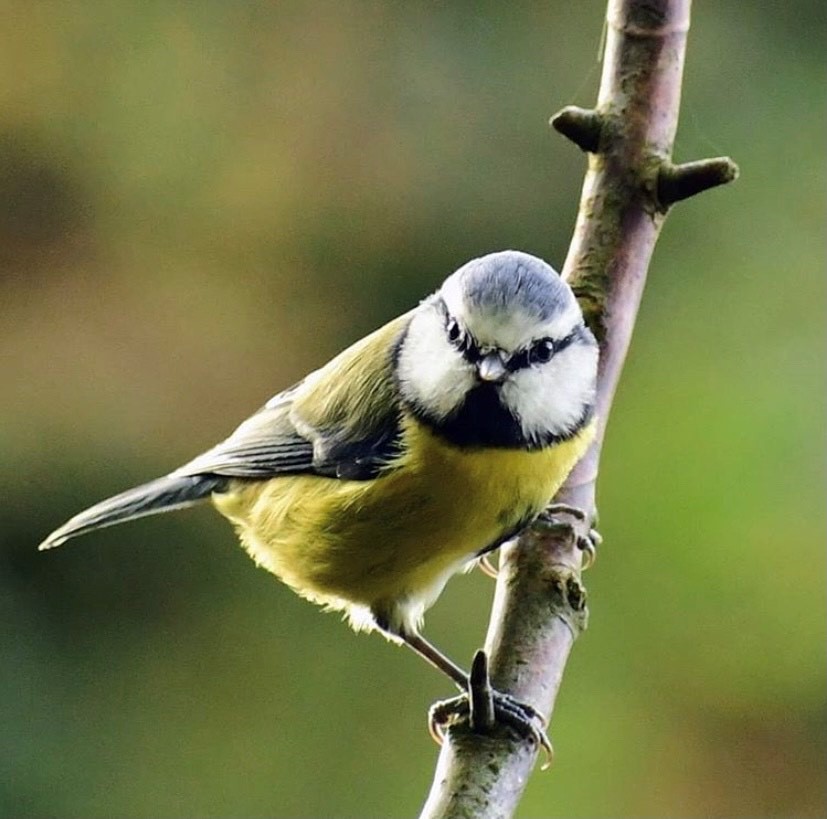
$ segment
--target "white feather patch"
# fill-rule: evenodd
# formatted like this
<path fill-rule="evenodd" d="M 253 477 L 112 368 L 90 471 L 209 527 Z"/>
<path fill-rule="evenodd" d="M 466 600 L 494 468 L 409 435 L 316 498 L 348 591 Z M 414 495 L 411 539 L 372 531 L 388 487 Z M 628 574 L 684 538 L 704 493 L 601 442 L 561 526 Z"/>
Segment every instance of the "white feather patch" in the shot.
<path fill-rule="evenodd" d="M 532 441 L 547 432 L 562 434 L 570 430 L 582 417 L 585 406 L 593 404 L 595 396 L 595 379 L 598 351 L 596 346 L 575 342 L 555 355 L 548 363 L 533 365 L 514 373 L 502 386 L 502 395 L 505 403 L 520 420 L 523 434 Z"/>
<path fill-rule="evenodd" d="M 405 397 L 425 407 L 437 418 L 445 418 L 462 403 L 466 394 L 476 383 L 473 369 L 447 339 L 442 313 L 433 305 L 425 303 L 413 317 L 398 357 L 397 374 Z"/>

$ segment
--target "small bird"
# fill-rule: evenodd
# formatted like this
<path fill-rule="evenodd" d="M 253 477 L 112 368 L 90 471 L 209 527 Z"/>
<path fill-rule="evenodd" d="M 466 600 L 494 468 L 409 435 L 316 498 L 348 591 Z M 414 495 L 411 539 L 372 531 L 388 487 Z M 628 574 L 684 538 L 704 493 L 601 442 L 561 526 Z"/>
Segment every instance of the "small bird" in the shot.
<path fill-rule="evenodd" d="M 233 525 L 250 556 L 305 598 L 346 615 L 356 630 L 377 630 L 395 642 L 405 643 L 466 691 L 469 676 L 420 634 L 424 612 L 436 601 L 450 577 L 517 534 L 540 515 L 592 439 L 598 348 L 570 288 L 545 261 L 522 252 L 502 251 L 471 260 L 447 278 L 438 291 L 412 309 L 356 343 L 297 384 L 276 395 L 219 444 L 165 476 L 98 503 L 57 528 L 39 547 L 47 550 L 88 531 L 209 500 Z M 528 725 L 537 716 L 533 709 L 495 692 L 495 714 L 513 725 Z M 536 726 L 526 730 L 537 739 Z"/>

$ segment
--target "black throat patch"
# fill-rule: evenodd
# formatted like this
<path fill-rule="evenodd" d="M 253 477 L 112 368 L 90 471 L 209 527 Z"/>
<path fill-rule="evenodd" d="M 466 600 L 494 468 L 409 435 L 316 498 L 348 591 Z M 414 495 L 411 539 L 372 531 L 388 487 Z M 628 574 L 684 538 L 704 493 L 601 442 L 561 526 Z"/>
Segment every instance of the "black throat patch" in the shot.
<path fill-rule="evenodd" d="M 527 449 L 533 448 L 524 436 L 519 421 L 501 401 L 498 388 L 493 384 L 480 384 L 469 391 L 459 409 L 447 419 L 434 423 L 423 418 L 440 436 L 461 447 L 485 447 Z"/>
<path fill-rule="evenodd" d="M 531 439 L 525 436 L 518 418 L 502 403 L 497 385 L 487 383 L 478 385 L 469 391 L 459 409 L 446 419 L 437 419 L 428 414 L 420 404 L 409 404 L 409 408 L 417 418 L 439 436 L 455 446 L 466 448 L 488 448 L 538 450 L 569 439 L 578 433 L 591 418 L 593 411 L 591 406 L 584 407 L 583 415 L 571 428 L 559 433 L 546 431 Z"/>

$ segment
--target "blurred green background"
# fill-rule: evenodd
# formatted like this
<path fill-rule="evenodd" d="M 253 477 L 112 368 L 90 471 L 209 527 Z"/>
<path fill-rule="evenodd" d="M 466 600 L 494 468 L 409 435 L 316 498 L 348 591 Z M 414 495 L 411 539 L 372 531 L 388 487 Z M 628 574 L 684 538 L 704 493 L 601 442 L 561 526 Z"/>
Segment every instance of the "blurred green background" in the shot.
<path fill-rule="evenodd" d="M 0 814 L 11 816 L 412 816 L 425 797 L 437 751 L 425 731 L 425 709 L 451 688 L 422 663 L 377 637 L 357 636 L 253 567 L 224 521 L 207 508 L 110 529 L 45 555 L 34 548 L 49 531 L 91 502 L 167 471 L 223 436 L 272 394 L 422 297 L 465 259 L 507 246 L 535 252 L 562 266 L 586 163 L 574 147 L 548 132 L 546 118 L 565 103 L 590 104 L 596 92 L 603 1 L 526 3 L 33 2 L 3 0 L 0 30 L 0 747 Z M 552 772 L 532 776 L 521 817 L 821 816 L 825 812 L 824 295 L 824 3 L 697 3 L 689 46 L 677 160 L 730 153 L 743 169 L 739 183 L 683 204 L 671 215 L 661 239 L 609 432 L 600 484 L 602 554 L 588 577 L 592 627 L 574 649 L 552 727 L 558 757 Z M 475 572 L 452 583 L 428 619 L 427 635 L 465 663 L 484 636 L 493 585 Z"/>

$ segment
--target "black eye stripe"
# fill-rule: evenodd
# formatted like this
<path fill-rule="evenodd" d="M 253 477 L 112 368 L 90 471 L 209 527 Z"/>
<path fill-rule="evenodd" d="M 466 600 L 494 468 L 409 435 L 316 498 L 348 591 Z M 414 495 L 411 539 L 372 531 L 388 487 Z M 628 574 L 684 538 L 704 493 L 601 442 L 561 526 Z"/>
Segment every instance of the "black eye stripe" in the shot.
<path fill-rule="evenodd" d="M 548 362 L 552 357 L 568 347 L 580 336 L 583 330 L 583 325 L 578 325 L 566 336 L 560 339 L 545 338 L 535 341 L 530 347 L 520 350 L 513 354 L 507 363 L 507 368 L 512 372 L 529 367 L 534 364 L 540 364 Z"/>
<path fill-rule="evenodd" d="M 446 332 L 449 342 L 471 363 L 477 363 L 482 357 L 478 344 L 468 331 L 462 329 L 456 319 L 449 316 L 446 311 Z"/>
<path fill-rule="evenodd" d="M 468 333 L 463 338 L 463 346 L 460 348 L 467 360 L 472 363 L 478 362 L 482 357 L 478 345 Z"/>
<path fill-rule="evenodd" d="M 578 327 L 568 335 L 563 338 L 553 342 L 554 348 L 554 353 L 558 353 L 570 345 L 578 334 Z"/>
<path fill-rule="evenodd" d="M 584 335 L 588 333 L 583 324 L 577 324 L 569 334 L 559 339 L 548 337 L 536 340 L 529 347 L 518 350 L 504 364 L 511 373 L 535 365 L 546 363 L 577 340 L 582 340 Z M 469 363 L 476 364 L 483 358 L 479 345 L 472 335 L 461 327 L 456 319 L 450 315 L 444 302 L 440 302 L 439 306 L 445 318 L 445 329 L 448 340 L 463 356 Z"/>
<path fill-rule="evenodd" d="M 512 372 L 529 367 L 530 362 L 529 359 L 529 351 L 526 349 L 517 352 L 511 356 L 506 365 L 507 369 Z"/>

